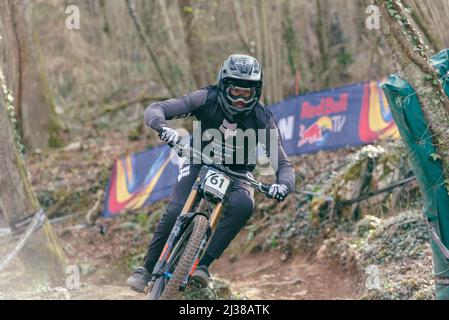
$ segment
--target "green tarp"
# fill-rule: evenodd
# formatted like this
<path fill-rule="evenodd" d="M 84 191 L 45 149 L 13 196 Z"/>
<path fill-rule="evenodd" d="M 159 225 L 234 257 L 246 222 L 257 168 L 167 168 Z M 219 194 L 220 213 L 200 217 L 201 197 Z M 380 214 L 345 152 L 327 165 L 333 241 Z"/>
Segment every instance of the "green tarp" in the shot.
<path fill-rule="evenodd" d="M 410 156 L 410 161 L 423 195 L 424 205 L 424 213 L 431 236 L 431 244 L 433 252 L 433 260 L 437 299 L 449 299 L 449 242 L 449 195 L 444 181 L 449 178 L 444 176 L 441 162 L 437 157 L 430 130 L 414 90 L 409 84 L 396 75 L 392 75 L 381 87 L 385 93 L 395 121 Z M 431 59 L 434 67 L 438 70 L 447 95 L 449 95 L 449 48 L 440 52 Z"/>

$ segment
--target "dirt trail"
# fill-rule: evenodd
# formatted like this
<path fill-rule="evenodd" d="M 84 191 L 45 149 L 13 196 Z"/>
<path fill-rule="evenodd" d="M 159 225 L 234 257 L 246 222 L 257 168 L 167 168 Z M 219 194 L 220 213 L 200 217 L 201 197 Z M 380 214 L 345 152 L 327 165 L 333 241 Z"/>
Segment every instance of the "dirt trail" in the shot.
<path fill-rule="evenodd" d="M 279 253 L 273 252 L 239 258 L 238 262 L 231 263 L 230 255 L 226 255 L 215 264 L 211 269 L 213 276 L 229 281 L 233 294 L 256 300 L 304 300 L 327 299 L 352 299 L 357 298 L 360 286 L 359 278 L 353 273 L 345 272 L 327 260 L 308 259 L 303 256 L 293 256 L 288 262 L 282 262 Z M 23 299 L 90 300 L 142 300 L 143 296 L 135 293 L 124 285 L 128 274 L 116 274 L 117 278 L 112 281 L 99 280 L 96 274 L 83 284 L 79 290 L 68 290 L 61 288 L 47 292 L 28 292 L 24 290 L 19 293 L 7 292 L 0 290 L 0 299 Z"/>
<path fill-rule="evenodd" d="M 211 270 L 213 276 L 229 281 L 232 293 L 256 300 L 283 300 L 354 299 L 358 296 L 361 280 L 354 272 L 344 271 L 330 260 L 319 260 L 315 257 L 309 258 L 305 256 L 297 255 L 285 262 L 281 262 L 281 254 L 277 252 L 270 252 L 242 257 L 236 262 L 231 262 L 230 256 L 226 255 L 214 264 Z M 114 285 L 93 285 L 71 293 L 70 299 L 82 300 L 89 299 L 115 300 L 128 299 L 126 300 L 143 299 L 142 295 L 135 294 L 125 286 L 120 286 L 118 282 Z"/>
<path fill-rule="evenodd" d="M 303 253 L 293 254 L 287 261 L 283 262 L 279 251 L 261 252 L 250 254 L 245 248 L 245 241 L 248 235 L 243 231 L 222 258 L 214 263 L 211 269 L 212 275 L 229 282 L 233 293 L 251 299 L 259 300 L 270 299 L 276 300 L 345 299 L 357 298 L 361 282 L 356 273 L 342 270 L 341 266 L 325 258 L 319 259 L 314 255 Z M 64 289 L 50 292 L 28 292 L 26 285 L 19 294 L 10 293 L 1 289 L 3 280 L 16 285 L 23 282 L 17 271 L 23 271 L 19 259 L 5 271 L 0 278 L 0 299 L 60 299 L 83 300 L 87 299 L 104 300 L 142 299 L 142 296 L 134 293 L 125 285 L 129 272 L 123 260 L 124 255 L 130 252 L 133 244 L 132 231 L 124 231 L 119 228 L 111 231 L 104 235 L 93 229 L 86 229 L 67 232 L 60 232 L 60 237 L 64 242 L 64 248 L 70 264 L 79 265 L 81 269 L 81 280 L 82 284 L 80 290 L 68 291 Z"/>
<path fill-rule="evenodd" d="M 343 270 L 332 262 L 328 260 L 311 259 L 304 256 L 296 255 L 286 262 L 282 262 L 280 253 L 275 252 L 261 254 L 239 258 L 238 262 L 231 263 L 229 257 L 225 256 L 212 266 L 211 271 L 215 276 L 228 280 L 231 284 L 231 288 L 234 293 L 238 293 L 251 299 L 300 300 L 333 299 L 353 299 L 357 297 L 361 282 L 358 276 L 351 272 Z"/>

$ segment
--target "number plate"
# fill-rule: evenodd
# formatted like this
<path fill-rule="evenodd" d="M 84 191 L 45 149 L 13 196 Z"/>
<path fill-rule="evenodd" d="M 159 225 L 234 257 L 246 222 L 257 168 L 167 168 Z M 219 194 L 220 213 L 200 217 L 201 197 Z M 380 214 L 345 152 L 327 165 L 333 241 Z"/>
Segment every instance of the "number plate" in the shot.
<path fill-rule="evenodd" d="M 229 178 L 222 174 L 216 171 L 210 170 L 209 170 L 206 175 L 205 181 L 204 184 L 204 190 L 209 193 L 221 199 L 223 199 L 226 193 L 231 181 Z"/>

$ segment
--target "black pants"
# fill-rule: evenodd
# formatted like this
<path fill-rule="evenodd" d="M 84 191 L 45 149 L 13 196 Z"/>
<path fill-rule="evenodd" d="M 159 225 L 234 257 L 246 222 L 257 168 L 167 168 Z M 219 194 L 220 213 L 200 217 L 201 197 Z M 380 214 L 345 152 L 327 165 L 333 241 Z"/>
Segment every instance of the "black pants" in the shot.
<path fill-rule="evenodd" d="M 214 259 L 218 259 L 238 233 L 245 225 L 247 221 L 252 215 L 254 207 L 254 189 L 238 181 L 234 181 L 230 188 L 224 207 L 224 213 L 211 240 L 210 244 L 206 252 L 207 255 Z M 178 179 L 171 196 L 170 201 L 157 227 L 149 246 L 144 265 L 148 272 L 152 273 L 153 269 L 157 262 L 164 246 L 179 215 L 191 191 L 197 176 L 201 167 L 200 165 L 190 165 L 183 168 L 180 172 Z"/>

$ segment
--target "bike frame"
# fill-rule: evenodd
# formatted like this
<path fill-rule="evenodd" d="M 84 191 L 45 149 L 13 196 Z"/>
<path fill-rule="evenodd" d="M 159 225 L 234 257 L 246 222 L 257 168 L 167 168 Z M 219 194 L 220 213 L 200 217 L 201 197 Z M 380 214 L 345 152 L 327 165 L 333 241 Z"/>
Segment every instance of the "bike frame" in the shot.
<path fill-rule="evenodd" d="M 160 277 L 165 277 L 169 279 L 171 276 L 166 269 L 169 260 L 173 249 L 176 245 L 196 215 L 204 215 L 209 221 L 209 227 L 199 247 L 196 255 L 189 270 L 181 284 L 179 290 L 184 291 L 188 284 L 190 276 L 192 275 L 196 268 L 202 255 L 205 251 L 212 236 L 217 227 L 223 212 L 224 203 L 230 187 L 236 179 L 246 184 L 255 188 L 264 193 L 268 192 L 269 186 L 255 180 L 243 174 L 234 172 L 220 164 L 211 164 L 202 166 L 192 189 L 181 212 L 179 217 L 178 217 L 156 265 L 153 272 L 150 282 L 154 282 Z M 223 197 L 219 198 L 207 193 L 204 189 L 204 182 L 212 176 L 206 178 L 206 174 L 210 169 L 214 169 L 229 179 L 231 183 L 229 184 Z M 180 146 L 181 150 L 185 150 L 186 146 L 173 145 L 172 147 Z M 212 211 L 210 203 L 216 205 Z M 190 148 L 190 151 L 197 152 Z"/>

